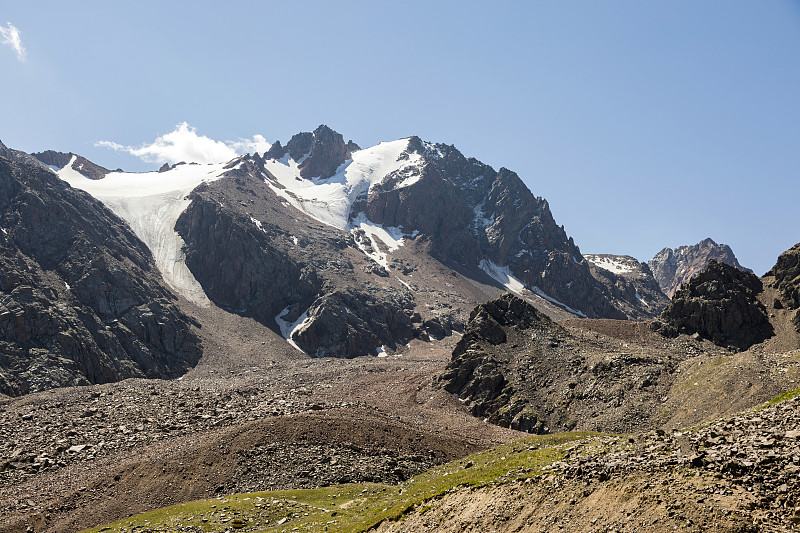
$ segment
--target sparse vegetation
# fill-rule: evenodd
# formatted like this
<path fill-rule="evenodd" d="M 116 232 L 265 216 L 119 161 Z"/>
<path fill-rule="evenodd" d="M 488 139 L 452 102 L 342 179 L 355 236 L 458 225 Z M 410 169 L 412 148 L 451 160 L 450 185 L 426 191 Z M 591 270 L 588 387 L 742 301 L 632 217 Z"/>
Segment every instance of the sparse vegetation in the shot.
<path fill-rule="evenodd" d="M 565 445 L 600 434 L 576 432 L 525 438 L 436 467 L 398 486 L 378 484 L 352 484 L 305 490 L 251 493 L 179 504 L 145 513 L 104 526 L 91 529 L 85 533 L 103 532 L 116 533 L 140 531 L 213 531 L 233 526 L 234 520 L 243 520 L 243 531 L 255 532 L 300 531 L 323 531 L 349 533 L 365 531 L 385 520 L 397 520 L 412 509 L 427 510 L 429 502 L 451 489 L 464 486 L 478 487 L 541 474 L 543 467 L 563 458 Z"/>

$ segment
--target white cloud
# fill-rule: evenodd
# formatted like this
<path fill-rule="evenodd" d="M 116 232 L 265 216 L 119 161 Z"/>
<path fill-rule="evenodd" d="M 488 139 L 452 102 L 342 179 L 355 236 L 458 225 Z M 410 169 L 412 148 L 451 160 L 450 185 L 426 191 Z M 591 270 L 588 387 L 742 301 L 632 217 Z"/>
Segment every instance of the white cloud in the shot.
<path fill-rule="evenodd" d="M 2 43 L 10 46 L 16 53 L 19 60 L 24 62 L 25 58 L 25 50 L 22 44 L 19 30 L 8 21 L 6 27 L 0 26 L 0 36 L 2 36 Z"/>
<path fill-rule="evenodd" d="M 226 162 L 245 152 L 262 152 L 268 150 L 270 145 L 262 135 L 256 135 L 251 139 L 241 139 L 237 141 L 222 142 L 197 134 L 196 129 L 183 122 L 176 126 L 175 130 L 167 134 L 157 137 L 153 143 L 137 147 L 121 145 L 111 141 L 100 141 L 94 145 L 129 153 L 149 163 L 168 163 L 172 164 L 181 162 L 192 163 L 213 163 Z"/>
<path fill-rule="evenodd" d="M 267 141 L 265 137 L 257 134 L 251 139 L 241 139 L 238 141 L 227 141 L 226 144 L 235 150 L 238 154 L 249 153 L 262 153 L 268 151 L 272 145 Z"/>

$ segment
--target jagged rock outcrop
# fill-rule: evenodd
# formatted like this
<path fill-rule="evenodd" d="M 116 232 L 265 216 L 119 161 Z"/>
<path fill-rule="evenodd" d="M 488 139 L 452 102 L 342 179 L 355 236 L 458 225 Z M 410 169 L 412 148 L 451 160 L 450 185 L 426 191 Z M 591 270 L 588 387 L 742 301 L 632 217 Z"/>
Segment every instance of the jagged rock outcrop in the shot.
<path fill-rule="evenodd" d="M 325 294 L 316 300 L 307 311 L 307 320 L 292 334 L 292 340 L 307 353 L 317 357 L 342 357 L 347 358 L 376 353 L 376 346 L 385 346 L 392 350 L 397 349 L 399 343 L 406 342 L 415 336 L 415 329 L 412 323 L 413 307 L 413 299 L 401 293 L 390 291 L 384 291 L 378 296 L 349 289 Z"/>
<path fill-rule="evenodd" d="M 523 431 L 545 432 L 545 425 L 522 401 L 515 401 L 516 390 L 506 377 L 510 359 L 508 355 L 487 350 L 485 345 L 496 346 L 506 343 L 508 327 L 520 331 L 535 328 L 542 334 L 559 327 L 528 303 L 507 292 L 499 299 L 479 305 L 473 310 L 463 335 L 454 349 L 451 360 L 439 380 L 441 386 L 468 404 L 473 415 L 488 418 L 491 422 Z"/>
<path fill-rule="evenodd" d="M 681 334 L 696 334 L 717 344 L 743 350 L 770 337 L 774 333 L 764 306 L 755 298 L 763 289 L 762 282 L 753 274 L 711 259 L 707 267 L 676 292 L 671 303 L 650 327 L 668 338 Z"/>
<path fill-rule="evenodd" d="M 775 265 L 765 276 L 772 276 L 774 280 L 772 284 L 780 293 L 780 299 L 777 303 L 783 307 L 790 309 L 798 309 L 794 316 L 793 321 L 798 331 L 800 332 L 800 242 L 788 250 L 780 255 Z"/>
<path fill-rule="evenodd" d="M 89 179 L 102 179 L 112 171 L 94 163 L 81 156 L 71 153 L 66 153 L 47 150 L 48 151 L 30 154 L 35 158 L 45 164 L 59 169 L 63 168 L 71 163 L 71 168 Z"/>
<path fill-rule="evenodd" d="M 294 135 L 284 148 L 277 140 L 263 156 L 268 159 L 279 159 L 288 154 L 293 160 L 298 161 L 301 176 L 306 179 L 317 178 L 326 179 L 332 176 L 338 167 L 348 159 L 352 152 L 361 149 L 351 141 L 345 143 L 342 135 L 321 124 L 314 132 L 305 132 Z"/>
<path fill-rule="evenodd" d="M 689 246 L 682 246 L 675 249 L 664 248 L 651 259 L 648 264 L 656 280 L 664 293 L 671 299 L 680 286 L 691 279 L 698 273 L 703 270 L 711 259 L 723 263 L 731 265 L 740 270 L 751 272 L 750 270 L 740 265 L 729 245 L 715 243 L 712 239 L 708 238 L 695 245 Z"/>
<path fill-rule="evenodd" d="M 202 185 L 192 193 L 190 206 L 177 219 L 176 229 L 186 243 L 186 264 L 201 284 L 208 297 L 221 307 L 249 315 L 265 324 L 274 325 L 274 318 L 286 307 L 295 303 L 309 305 L 321 288 L 322 282 L 313 268 L 294 260 L 284 249 L 274 246 L 273 237 L 282 233 L 279 228 L 272 226 L 258 226 L 232 209 L 227 208 L 208 193 L 210 186 Z"/>
<path fill-rule="evenodd" d="M 648 265 L 630 256 L 624 256 L 608 254 L 584 254 L 584 258 L 590 263 L 590 270 L 594 278 L 603 284 L 609 293 L 613 296 L 617 306 L 622 310 L 628 318 L 636 320 L 645 320 L 654 318 L 659 315 L 669 303 L 669 299 L 662 291 L 655 279 Z"/>
<path fill-rule="evenodd" d="M 130 377 L 174 378 L 184 373 L 198 361 L 201 352 L 198 338 L 191 329 L 191 321 L 175 305 L 173 295 L 164 287 L 149 250 L 120 219 L 91 197 L 70 187 L 40 163 L 30 165 L 28 158 L 0 157 L 0 323 L 0 393 L 15 395 L 59 386 L 109 382 Z"/>
<path fill-rule="evenodd" d="M 202 185 L 192 192 L 190 205 L 178 219 L 176 229 L 186 243 L 186 263 L 212 301 L 220 306 L 251 317 L 282 334 L 310 356 L 351 357 L 376 354 L 381 345 L 391 350 L 424 332 L 420 317 L 414 315 L 413 295 L 392 288 L 358 284 L 353 264 L 347 258 L 348 240 L 343 232 L 317 224 L 282 206 L 273 192 L 264 185 L 257 162 L 242 158 L 239 168 L 231 171 L 229 179 Z M 258 219 L 249 213 L 257 211 Z"/>

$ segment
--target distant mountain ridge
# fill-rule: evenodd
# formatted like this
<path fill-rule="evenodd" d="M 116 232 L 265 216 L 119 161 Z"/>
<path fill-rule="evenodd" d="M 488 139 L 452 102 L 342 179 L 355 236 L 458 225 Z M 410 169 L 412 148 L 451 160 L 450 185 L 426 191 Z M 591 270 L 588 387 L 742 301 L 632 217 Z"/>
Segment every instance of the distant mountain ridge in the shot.
<path fill-rule="evenodd" d="M 711 259 L 733 266 L 742 271 L 753 272 L 740 264 L 730 247 L 725 244 L 718 244 L 709 237 L 696 244 L 689 246 L 681 246 L 675 249 L 664 248 L 647 262 L 656 280 L 664 293 L 671 298 L 682 284 L 686 283 L 706 267 Z"/>

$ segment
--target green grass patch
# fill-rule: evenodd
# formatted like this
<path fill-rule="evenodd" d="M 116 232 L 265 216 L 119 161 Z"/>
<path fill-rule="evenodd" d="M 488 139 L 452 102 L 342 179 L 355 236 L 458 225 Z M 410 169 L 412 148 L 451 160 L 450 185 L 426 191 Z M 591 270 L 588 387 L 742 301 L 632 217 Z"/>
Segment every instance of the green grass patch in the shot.
<path fill-rule="evenodd" d="M 451 489 L 462 486 L 477 487 L 541 474 L 543 467 L 562 458 L 571 443 L 600 434 L 584 432 L 528 437 L 469 456 L 457 461 L 435 467 L 400 485 L 364 484 L 348 484 L 315 489 L 250 493 L 184 503 L 148 512 L 107 525 L 90 529 L 85 532 L 132 533 L 170 532 L 182 530 L 211 532 L 232 529 L 249 532 L 324 531 L 346 533 L 363 532 L 387 519 L 396 520 L 414 509 L 423 509 L 426 503 Z"/>
<path fill-rule="evenodd" d="M 760 408 L 762 409 L 793 398 L 800 395 L 800 389 L 794 389 L 796 390 L 788 391 L 782 393 L 766 403 Z"/>

